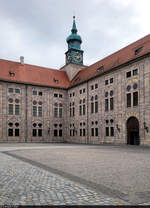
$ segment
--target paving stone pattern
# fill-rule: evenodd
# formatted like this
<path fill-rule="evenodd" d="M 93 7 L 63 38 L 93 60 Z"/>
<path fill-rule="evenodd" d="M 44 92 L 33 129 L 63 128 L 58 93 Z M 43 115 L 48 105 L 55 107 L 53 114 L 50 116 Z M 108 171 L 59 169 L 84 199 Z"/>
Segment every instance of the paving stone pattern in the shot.
<path fill-rule="evenodd" d="M 0 153 L 1 162 L 0 163 L 0 205 L 121 205 L 126 204 L 124 201 L 107 196 L 103 194 L 98 193 L 70 180 L 64 178 L 27 163 L 4 154 Z"/>

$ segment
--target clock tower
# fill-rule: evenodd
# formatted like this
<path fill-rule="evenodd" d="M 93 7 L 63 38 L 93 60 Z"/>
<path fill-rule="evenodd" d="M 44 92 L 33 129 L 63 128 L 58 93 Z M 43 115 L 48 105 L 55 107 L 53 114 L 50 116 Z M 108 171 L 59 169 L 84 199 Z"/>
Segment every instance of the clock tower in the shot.
<path fill-rule="evenodd" d="M 75 16 L 73 16 L 73 24 L 72 28 L 71 33 L 66 40 L 68 44 L 68 51 L 64 54 L 66 54 L 66 65 L 71 63 L 81 65 L 83 65 L 83 50 L 80 49 L 80 44 L 81 46 L 82 41 L 81 37 L 77 34 L 77 30 L 75 20 Z"/>

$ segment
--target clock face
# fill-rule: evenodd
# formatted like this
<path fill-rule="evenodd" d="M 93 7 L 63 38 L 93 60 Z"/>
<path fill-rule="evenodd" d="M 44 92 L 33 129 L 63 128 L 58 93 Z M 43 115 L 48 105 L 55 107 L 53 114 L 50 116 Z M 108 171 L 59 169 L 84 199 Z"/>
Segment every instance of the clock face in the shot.
<path fill-rule="evenodd" d="M 82 60 L 82 56 L 79 52 L 75 52 L 74 56 L 74 60 L 77 62 L 81 62 Z"/>

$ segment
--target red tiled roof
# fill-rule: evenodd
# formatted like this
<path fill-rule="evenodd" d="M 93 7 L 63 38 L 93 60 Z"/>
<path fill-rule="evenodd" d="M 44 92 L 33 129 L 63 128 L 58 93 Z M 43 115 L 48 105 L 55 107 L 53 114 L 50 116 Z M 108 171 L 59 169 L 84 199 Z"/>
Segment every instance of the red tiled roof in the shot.
<path fill-rule="evenodd" d="M 0 80 L 12 81 L 15 82 L 28 83 L 38 85 L 50 86 L 62 88 L 68 88 L 70 84 L 69 80 L 67 76 L 66 72 L 58 70 L 41 67 L 27 64 L 22 65 L 21 63 L 17 62 L 9 61 L 0 59 Z M 14 73 L 16 75 L 14 76 L 10 76 L 10 73 Z"/>
<path fill-rule="evenodd" d="M 141 39 L 116 52 L 109 56 L 95 63 L 90 66 L 84 68 L 79 72 L 77 74 L 70 83 L 67 75 L 65 71 L 58 70 L 46 68 L 43 67 L 26 64 L 22 65 L 21 63 L 17 62 L 9 61 L 0 59 L 0 80 L 10 81 L 38 85 L 49 86 L 63 88 L 67 88 L 78 84 L 109 71 L 112 69 L 117 67 L 142 56 L 148 53 L 150 53 L 150 35 L 147 35 Z M 139 53 L 135 54 L 135 50 L 139 49 Z M 15 74 L 15 76 L 10 76 L 11 72 Z"/>
<path fill-rule="evenodd" d="M 90 66 L 86 67 L 79 72 L 78 73 L 74 78 L 71 83 L 71 85 L 75 85 L 83 82 L 110 70 L 112 69 L 128 62 L 135 59 L 148 53 L 150 53 L 150 34 L 133 43 L 105 58 L 95 63 Z M 139 49 L 139 53 L 135 54 L 135 50 L 136 50 Z"/>

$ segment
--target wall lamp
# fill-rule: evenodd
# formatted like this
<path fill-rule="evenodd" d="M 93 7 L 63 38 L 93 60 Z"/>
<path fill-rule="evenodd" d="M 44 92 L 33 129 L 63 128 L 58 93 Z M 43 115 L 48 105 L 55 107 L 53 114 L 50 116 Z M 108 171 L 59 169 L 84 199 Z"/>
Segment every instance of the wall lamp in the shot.
<path fill-rule="evenodd" d="M 144 128 L 148 134 L 149 130 L 149 129 L 145 121 L 143 124 L 144 126 Z"/>
<path fill-rule="evenodd" d="M 120 129 L 118 124 L 116 124 L 116 129 L 117 127 L 118 132 L 120 132 Z"/>

